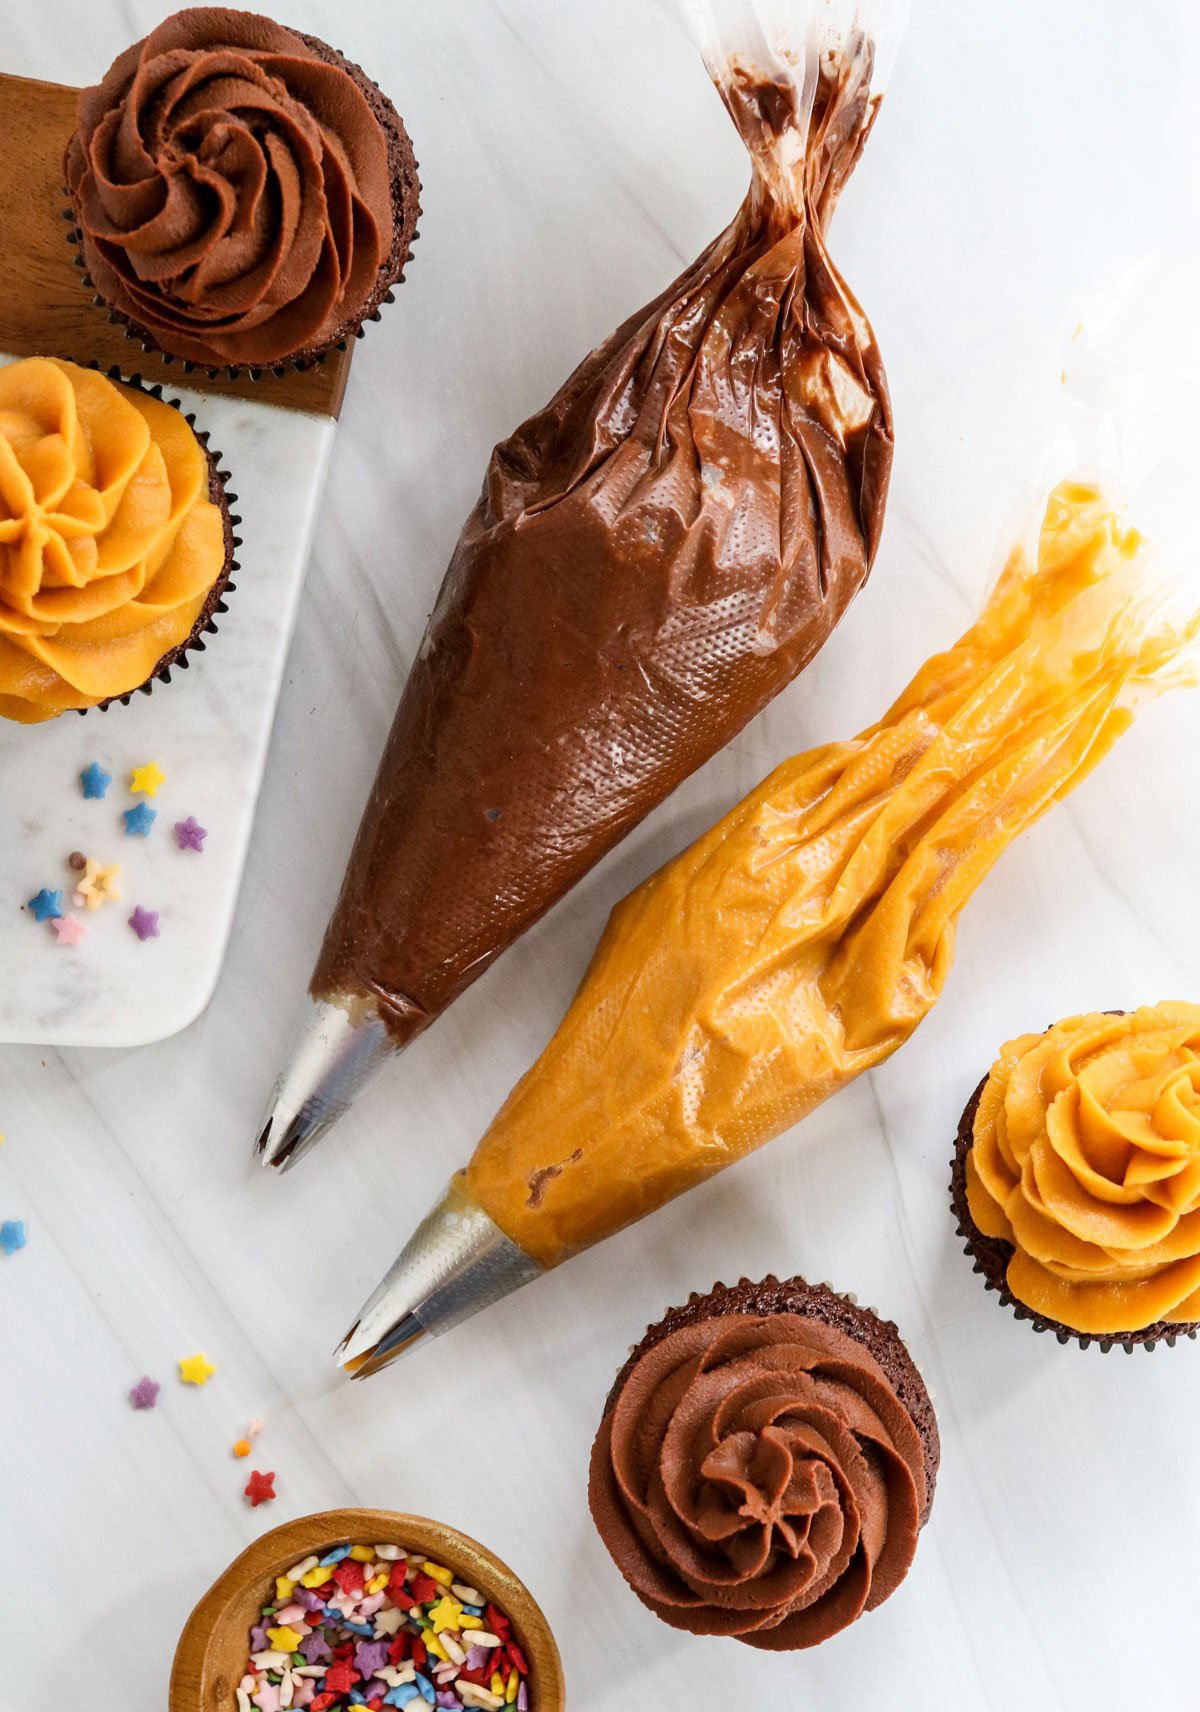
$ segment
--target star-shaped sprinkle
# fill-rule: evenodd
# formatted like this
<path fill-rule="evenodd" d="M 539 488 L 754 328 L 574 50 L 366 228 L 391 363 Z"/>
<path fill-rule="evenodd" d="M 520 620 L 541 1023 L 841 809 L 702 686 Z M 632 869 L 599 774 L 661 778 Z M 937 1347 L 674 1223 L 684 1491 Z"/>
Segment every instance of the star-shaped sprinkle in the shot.
<path fill-rule="evenodd" d="M 43 922 L 61 917 L 63 912 L 62 903 L 63 894 L 61 890 L 53 890 L 43 887 L 35 896 L 28 901 L 27 907 L 32 913 L 37 922 Z"/>
<path fill-rule="evenodd" d="M 6 1256 L 10 1256 L 25 1246 L 27 1241 L 26 1228 L 23 1220 L 4 1220 L 0 1225 L 0 1248 Z"/>
<path fill-rule="evenodd" d="M 189 816 L 186 820 L 175 823 L 174 829 L 179 850 L 192 850 L 199 853 L 203 853 L 204 841 L 208 834 L 206 829 L 201 826 L 193 816 Z"/>
<path fill-rule="evenodd" d="M 191 1357 L 179 1360 L 178 1365 L 182 1383 L 200 1386 L 205 1385 L 210 1377 L 217 1371 L 215 1365 L 209 1363 L 203 1353 L 198 1352 Z"/>
<path fill-rule="evenodd" d="M 104 866 L 90 857 L 87 862 L 85 875 L 79 884 L 79 893 L 85 901 L 89 911 L 94 911 L 109 901 L 119 901 L 121 894 L 116 888 L 115 880 L 122 870 L 118 865 Z"/>
<path fill-rule="evenodd" d="M 123 811 L 122 817 L 125 823 L 125 836 L 148 836 L 151 828 L 157 817 L 157 811 L 150 808 L 148 804 L 143 802 L 130 809 Z"/>
<path fill-rule="evenodd" d="M 104 771 L 97 762 L 92 762 L 79 776 L 83 794 L 86 799 L 103 799 L 112 781 L 112 775 Z"/>
<path fill-rule="evenodd" d="M 89 931 L 88 927 L 80 917 L 68 913 L 54 920 L 52 924 L 59 945 L 78 946 L 86 939 Z"/>
<path fill-rule="evenodd" d="M 332 1652 L 328 1641 L 320 1628 L 313 1628 L 301 1643 L 299 1650 L 303 1655 L 310 1666 L 329 1661 L 332 1657 Z"/>
<path fill-rule="evenodd" d="M 274 1500 L 276 1496 L 273 1484 L 275 1476 L 274 1471 L 263 1472 L 252 1470 L 247 1484 L 244 1490 L 244 1495 L 254 1509 L 261 1503 Z"/>
<path fill-rule="evenodd" d="M 281 1704 L 281 1688 L 271 1682 L 264 1675 L 258 1679 L 252 1698 L 253 1704 L 259 1708 L 259 1712 L 280 1712 Z"/>
<path fill-rule="evenodd" d="M 132 1388 L 128 1394 L 130 1403 L 135 1410 L 152 1410 L 156 1405 L 161 1386 L 148 1376 L 143 1376 Z"/>
<path fill-rule="evenodd" d="M 132 794 L 142 794 L 152 797 L 156 796 L 159 787 L 165 782 L 166 776 L 155 763 L 153 762 L 141 767 L 135 768 L 131 771 L 130 788 Z"/>
<path fill-rule="evenodd" d="M 160 936 L 158 912 L 145 909 L 142 905 L 137 905 L 127 922 L 141 942 Z"/>

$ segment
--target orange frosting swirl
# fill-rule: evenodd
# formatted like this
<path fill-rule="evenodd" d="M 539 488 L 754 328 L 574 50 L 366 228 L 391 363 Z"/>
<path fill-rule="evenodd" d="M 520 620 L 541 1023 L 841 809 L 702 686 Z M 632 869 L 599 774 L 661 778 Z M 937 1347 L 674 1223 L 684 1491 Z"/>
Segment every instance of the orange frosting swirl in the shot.
<path fill-rule="evenodd" d="M 874 1357 L 852 1337 L 832 1326 L 787 1312 L 774 1315 L 739 1314 L 682 1326 L 636 1357 L 594 1442 L 589 1493 L 594 1520 L 615 1562 L 644 1604 L 669 1625 L 698 1634 L 733 1636 L 761 1648 L 782 1650 L 816 1645 L 880 1604 L 898 1586 L 912 1563 L 926 1497 L 925 1458 L 918 1430 Z"/>
<path fill-rule="evenodd" d="M 333 52 L 256 14 L 218 8 L 192 8 L 176 14 L 118 58 L 99 85 L 80 94 L 77 131 L 67 148 L 66 174 L 95 285 L 109 303 L 173 354 L 206 365 L 271 364 L 339 338 L 371 299 L 392 246 L 394 222 L 387 136 L 363 90 Z"/>
<path fill-rule="evenodd" d="M 225 515 L 209 497 L 210 466 L 205 452 L 179 411 L 156 399 L 65 361 L 33 357 L 0 369 L 0 716 L 30 724 L 128 692 L 150 679 L 159 663 L 188 639 L 226 565 Z"/>
<path fill-rule="evenodd" d="M 970 1216 L 984 1235 L 1013 1245 L 1006 1281 L 1014 1297 L 1030 1309 L 1079 1333 L 1099 1335 L 1138 1331 L 1156 1323 L 1200 1320 L 1200 1006 L 1172 1001 L 1124 1015 L 1090 1014 L 1067 1019 L 1041 1035 L 1025 1035 L 1005 1045 L 981 1093 L 965 1168 Z"/>

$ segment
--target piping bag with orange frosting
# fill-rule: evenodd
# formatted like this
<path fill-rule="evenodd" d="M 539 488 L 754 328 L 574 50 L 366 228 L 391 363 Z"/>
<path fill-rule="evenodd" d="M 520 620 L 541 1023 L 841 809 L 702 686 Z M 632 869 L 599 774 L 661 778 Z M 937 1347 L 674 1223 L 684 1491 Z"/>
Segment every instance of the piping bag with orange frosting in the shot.
<path fill-rule="evenodd" d="M 752 186 L 732 223 L 684 274 L 587 357 L 552 400 L 492 452 L 481 497 L 464 527 L 402 697 L 315 970 L 301 1033 L 258 1131 L 264 1164 L 289 1165 L 332 1125 L 378 1068 L 417 1035 L 679 783 L 729 742 L 815 656 L 866 579 L 880 540 L 892 454 L 892 421 L 883 366 L 869 324 L 826 250 L 826 228 L 871 127 L 879 104 L 876 40 L 855 22 L 828 33 L 845 0 L 789 0 L 785 27 L 759 29 L 770 0 L 745 0 L 733 39 L 717 30 L 711 8 L 732 12 L 735 0 L 689 0 L 712 74 L 752 160 Z"/>
<path fill-rule="evenodd" d="M 1197 680 L 1193 652 L 1200 616 L 1174 621 L 1146 568 L 1143 544 L 1091 486 L 1063 483 L 1050 495 L 1033 565 L 1018 547 L 978 621 L 950 651 L 930 658 L 882 720 L 851 741 L 826 745 L 787 761 L 698 841 L 637 888 L 614 910 L 581 986 L 557 1032 L 506 1102 L 442 1202 L 424 1221 L 349 1333 L 339 1357 L 353 1373 L 372 1373 L 425 1334 L 444 1331 L 503 1294 L 660 1207 L 794 1124 L 844 1084 L 894 1053 L 935 1003 L 949 972 L 959 911 L 1011 841 L 1083 780 L 1157 691 Z"/>

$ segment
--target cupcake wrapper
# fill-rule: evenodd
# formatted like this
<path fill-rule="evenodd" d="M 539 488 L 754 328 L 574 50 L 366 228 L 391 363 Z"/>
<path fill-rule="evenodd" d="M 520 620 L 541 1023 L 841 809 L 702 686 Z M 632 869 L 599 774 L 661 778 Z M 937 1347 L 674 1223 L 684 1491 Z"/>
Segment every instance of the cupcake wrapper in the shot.
<path fill-rule="evenodd" d="M 972 1262 L 974 1272 L 982 1277 L 986 1291 L 995 1293 L 1017 1320 L 1030 1324 L 1035 1333 L 1052 1333 L 1060 1345 L 1075 1343 L 1084 1350 L 1095 1344 L 1104 1355 L 1119 1347 L 1128 1355 L 1139 1347 L 1151 1354 L 1161 1343 L 1172 1349 L 1181 1339 L 1196 1339 L 1200 1325 L 1194 1322 L 1157 1322 L 1149 1327 L 1121 1334 L 1086 1334 L 1050 1319 L 1021 1303 L 1008 1288 L 1005 1276 L 1012 1245 L 983 1237 L 971 1219 L 965 1193 L 965 1136 L 969 1135 L 980 1096 L 987 1077 L 974 1092 L 963 1114 L 951 1166 L 949 1194 L 957 1235 L 963 1239 L 963 1252 Z"/>
<path fill-rule="evenodd" d="M 206 366 L 163 350 L 150 331 L 132 321 L 97 293 L 83 250 L 84 233 L 77 220 L 69 189 L 64 185 L 62 193 L 68 203 L 62 217 L 68 224 L 67 238 L 74 252 L 74 265 L 82 275 L 81 283 L 93 292 L 93 305 L 107 313 L 109 324 L 120 327 L 125 338 L 146 355 L 161 361 L 165 366 L 178 364 L 184 375 L 201 374 L 211 379 L 222 377 L 235 381 L 244 375 L 254 383 L 269 375 L 279 379 L 290 372 L 301 372 L 322 366 L 331 352 L 346 353 L 351 339 L 360 340 L 365 336 L 366 324 L 380 322 L 383 308 L 395 302 L 397 288 L 404 283 L 414 246 L 420 237 L 419 223 L 424 214 L 420 202 L 419 166 L 405 130 L 418 196 L 414 226 L 395 273 L 395 258 L 390 257 L 381 269 L 381 279 L 387 279 L 384 291 L 370 296 L 357 317 L 348 317 L 345 330 L 336 341 L 323 349 L 308 351 L 275 364 Z M 338 58 L 377 92 L 378 87 L 363 71 L 339 54 Z M 324 48 L 315 37 L 304 38 Z M 402 210 L 398 204 L 396 211 L 398 221 Z"/>
<path fill-rule="evenodd" d="M 209 433 L 196 427 L 194 412 L 183 412 L 182 400 L 165 398 L 162 384 L 148 382 L 138 373 L 126 376 L 114 365 L 105 369 L 97 361 L 79 365 L 105 374 L 108 379 L 140 391 L 180 412 L 206 453 L 210 471 L 210 488 L 215 481 L 225 521 L 227 556 L 223 572 L 214 584 L 204 610 L 188 639 L 163 657 L 145 682 L 126 692 L 106 698 L 93 706 L 69 710 L 83 716 L 91 712 L 106 712 L 116 703 L 127 707 L 135 695 L 150 695 L 156 683 L 170 684 L 173 671 L 190 669 L 189 654 L 206 652 L 206 636 L 218 633 L 217 616 L 228 612 L 226 597 L 237 590 L 232 576 L 241 569 L 236 553 L 243 540 L 236 532 L 243 519 L 230 508 L 237 503 L 238 495 L 229 489 L 230 473 L 221 463 L 222 453 L 211 448 Z"/>

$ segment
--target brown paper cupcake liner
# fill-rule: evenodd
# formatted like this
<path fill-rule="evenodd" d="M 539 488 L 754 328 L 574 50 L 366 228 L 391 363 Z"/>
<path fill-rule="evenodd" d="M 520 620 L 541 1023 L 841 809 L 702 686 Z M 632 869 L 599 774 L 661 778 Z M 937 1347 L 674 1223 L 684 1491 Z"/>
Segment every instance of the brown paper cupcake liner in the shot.
<path fill-rule="evenodd" d="M 1052 1333 L 1059 1344 L 1077 1343 L 1083 1350 L 1094 1344 L 1106 1355 L 1116 1346 L 1131 1355 L 1136 1347 L 1152 1353 L 1161 1342 L 1172 1349 L 1181 1338 L 1195 1339 L 1200 1331 L 1200 1323 L 1159 1321 L 1143 1329 L 1113 1334 L 1086 1334 L 1047 1317 L 1021 1303 L 1007 1285 L 1007 1267 L 1014 1251 L 1013 1246 L 1001 1239 L 985 1237 L 971 1217 L 966 1192 L 966 1158 L 972 1143 L 975 1114 L 988 1078 L 985 1074 L 969 1100 L 960 1121 L 951 1168 L 949 1191 L 958 1236 L 963 1239 L 963 1252 L 973 1261 L 973 1271 L 982 1277 L 986 1291 L 994 1292 L 1017 1320 L 1028 1323 L 1036 1333 Z"/>
<path fill-rule="evenodd" d="M 920 1526 L 929 1519 L 940 1462 L 940 1438 L 931 1393 L 895 1322 L 861 1303 L 856 1295 L 837 1291 L 827 1282 L 813 1285 L 797 1275 L 782 1281 L 771 1273 L 757 1283 L 743 1276 L 732 1288 L 718 1281 L 707 1293 L 691 1292 L 685 1306 L 669 1309 L 631 1349 L 606 1398 L 603 1414 L 609 1414 L 638 1358 L 679 1328 L 714 1318 L 737 1315 L 790 1313 L 828 1325 L 850 1336 L 878 1361 L 918 1431 L 925 1454 L 927 1493 Z"/>
<path fill-rule="evenodd" d="M 194 412 L 183 412 L 182 400 L 165 398 L 162 384 L 147 382 L 138 372 L 125 377 L 115 364 L 105 369 L 96 360 L 78 365 L 105 374 L 107 379 L 138 390 L 180 412 L 205 452 L 209 470 L 209 496 L 222 512 L 226 561 L 189 636 L 160 659 L 150 676 L 141 684 L 88 707 L 69 710 L 83 716 L 91 712 L 105 712 L 116 703 L 127 706 L 135 695 L 150 695 L 156 683 L 170 684 L 173 671 L 190 669 L 189 654 L 206 652 L 206 636 L 218 634 L 217 616 L 229 611 L 225 597 L 237 590 L 232 574 L 241 568 L 235 552 L 242 544 L 242 538 L 233 531 L 242 523 L 241 516 L 231 510 L 239 496 L 227 487 L 232 475 L 221 463 L 222 453 L 211 448 L 209 431 L 198 429 Z"/>
<path fill-rule="evenodd" d="M 375 287 L 361 309 L 350 315 L 338 337 L 325 346 L 305 348 L 275 364 L 204 365 L 164 350 L 151 331 L 118 309 L 96 291 L 83 248 L 84 236 L 67 186 L 61 191 L 68 202 L 62 218 L 69 223 L 67 236 L 83 286 L 93 291 L 93 306 L 107 313 L 109 324 L 120 327 L 126 339 L 167 366 L 179 364 L 183 374 L 235 380 L 244 375 L 254 383 L 269 375 L 277 377 L 322 366 L 332 352 L 345 353 L 351 340 L 365 337 L 366 324 L 380 322 L 383 308 L 395 302 L 397 288 L 404 282 L 413 247 L 420 237 L 419 222 L 423 215 L 418 163 L 408 133 L 395 107 L 363 69 L 317 38 L 296 30 L 310 48 L 347 69 L 367 95 L 375 94 L 385 111 L 374 109 L 388 133 L 389 157 L 393 170 L 393 208 L 395 220 L 394 248 L 380 268 Z M 406 211 L 403 191 L 410 185 L 417 199 L 412 231 L 405 239 Z M 398 128 L 390 123 L 387 114 L 395 116 Z"/>

